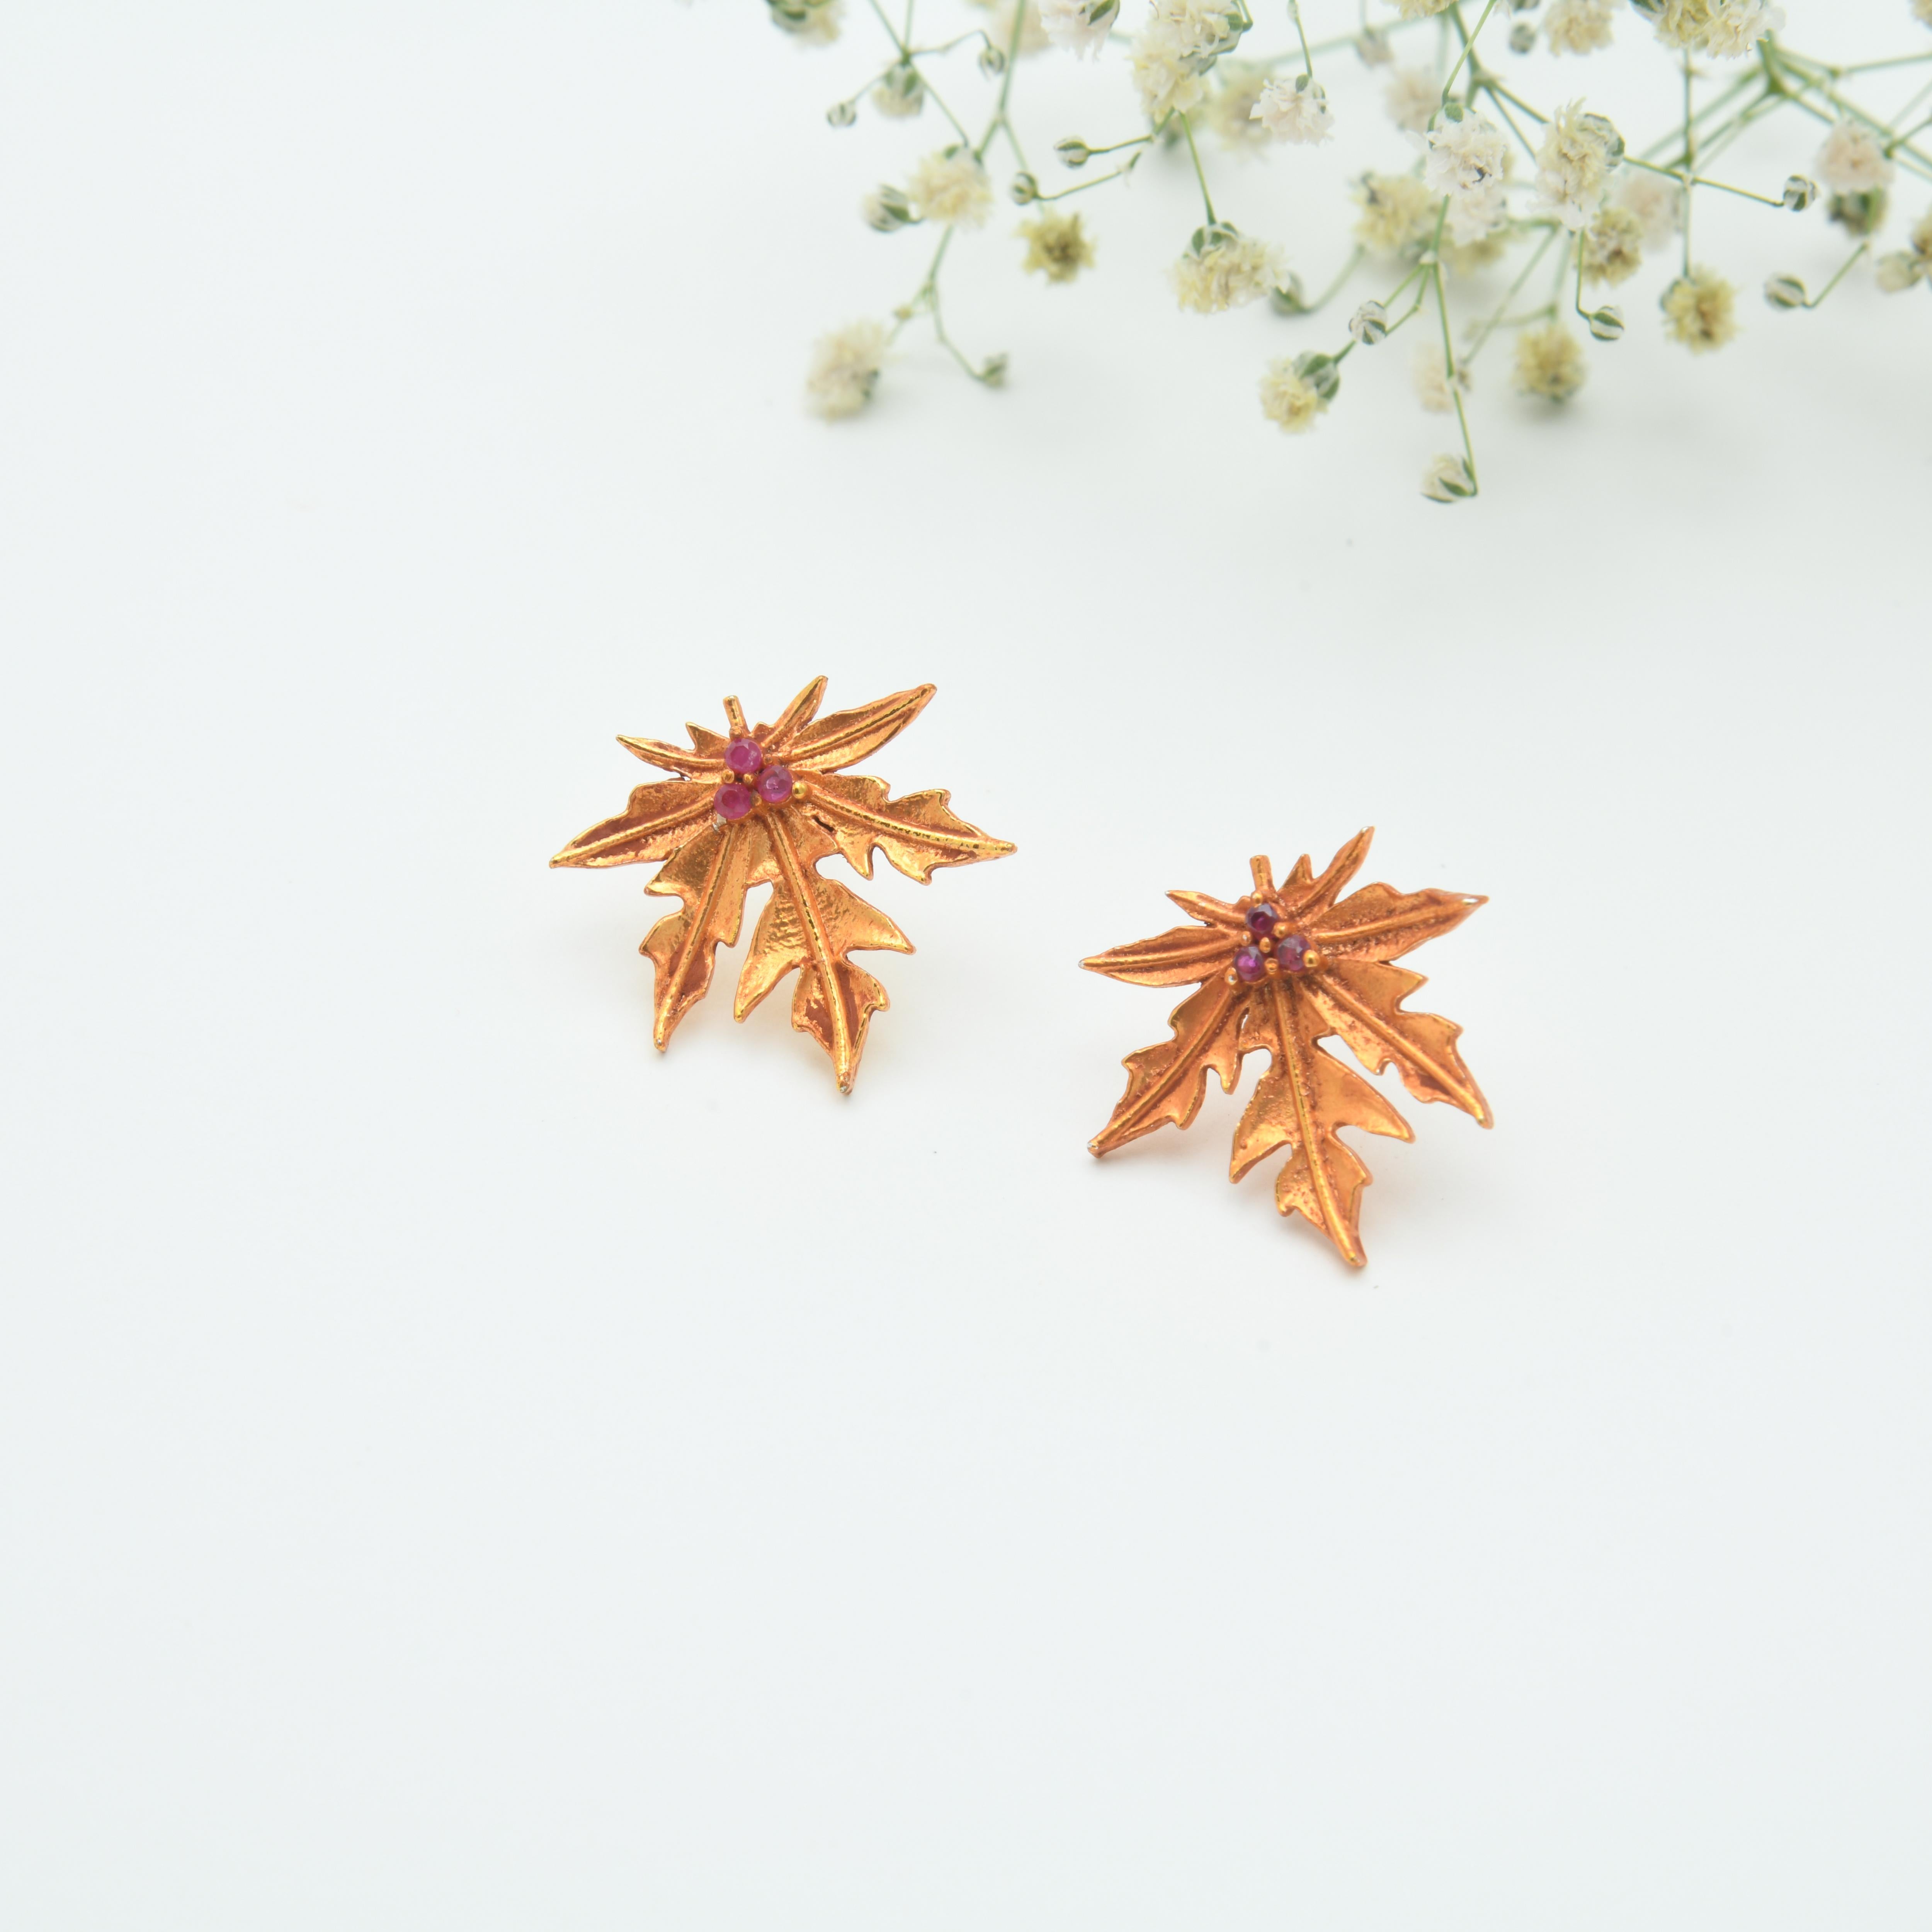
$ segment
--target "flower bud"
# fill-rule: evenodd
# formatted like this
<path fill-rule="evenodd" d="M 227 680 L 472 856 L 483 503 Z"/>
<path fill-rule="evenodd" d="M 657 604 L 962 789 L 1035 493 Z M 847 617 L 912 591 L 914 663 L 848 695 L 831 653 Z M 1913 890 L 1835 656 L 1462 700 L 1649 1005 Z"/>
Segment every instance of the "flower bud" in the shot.
<path fill-rule="evenodd" d="M 1092 151 L 1083 140 L 1070 137 L 1056 143 L 1055 152 L 1063 165 L 1070 169 L 1077 169 L 1084 166 L 1091 158 Z"/>
<path fill-rule="evenodd" d="M 1368 28 L 1362 32 L 1355 42 L 1356 52 L 1364 65 L 1372 68 L 1386 65 L 1394 59 L 1394 50 L 1385 33 L 1378 28 Z"/>
<path fill-rule="evenodd" d="M 1010 194 L 1013 202 L 1024 207 L 1040 199 L 1040 190 L 1036 178 L 1029 172 L 1022 170 L 1016 175 L 1010 185 Z"/>
<path fill-rule="evenodd" d="M 1533 22 L 1520 21 L 1513 24 L 1508 38 L 1508 43 L 1512 51 L 1520 54 L 1527 54 L 1533 50 L 1536 40 L 1536 30 Z"/>
<path fill-rule="evenodd" d="M 845 128 L 854 125 L 857 117 L 854 104 L 848 99 L 836 103 L 826 110 L 826 118 L 829 124 L 835 128 Z"/>
<path fill-rule="evenodd" d="M 1809 208 L 1816 200 L 1820 190 L 1816 182 L 1803 176 L 1794 174 L 1787 178 L 1782 193 L 1782 204 L 1787 210 L 1802 212 Z"/>
<path fill-rule="evenodd" d="M 1373 346 L 1384 340 L 1388 332 L 1388 318 L 1385 306 L 1378 301 L 1370 300 L 1362 304 L 1351 319 L 1348 326 L 1351 336 L 1359 346 Z"/>
<path fill-rule="evenodd" d="M 1292 365 L 1294 374 L 1307 383 L 1325 403 L 1331 401 L 1339 390 L 1341 374 L 1333 358 L 1322 353 L 1306 353 L 1295 358 Z"/>
<path fill-rule="evenodd" d="M 990 80 L 999 77 L 1005 70 L 1007 63 L 1005 52 L 996 45 L 989 43 L 982 47 L 977 57 L 977 64 L 982 75 Z"/>
<path fill-rule="evenodd" d="M 1586 324 L 1592 337 L 1600 342 L 1614 342 L 1621 339 L 1625 332 L 1625 321 L 1620 308 L 1610 304 L 1586 315 Z"/>
<path fill-rule="evenodd" d="M 917 219 L 903 190 L 890 184 L 882 184 L 862 202 L 862 213 L 868 226 L 884 234 L 914 223 Z"/>
<path fill-rule="evenodd" d="M 1446 454 L 1435 457 L 1425 470 L 1421 493 L 1431 500 L 1448 502 L 1472 497 L 1477 494 L 1475 482 L 1464 458 Z"/>
<path fill-rule="evenodd" d="M 1293 315 L 1306 312 L 1304 288 L 1299 276 L 1292 272 L 1286 277 L 1285 283 L 1274 288 L 1270 296 L 1270 304 L 1279 314 Z"/>
<path fill-rule="evenodd" d="M 1804 308 L 1808 303 L 1808 293 L 1804 284 L 1796 276 L 1782 274 L 1772 276 L 1765 283 L 1763 292 L 1766 302 L 1773 308 L 1788 310 Z"/>
<path fill-rule="evenodd" d="M 988 357 L 978 373 L 978 380 L 988 387 L 1002 387 L 1008 369 L 1009 358 L 1006 352 L 999 352 Z"/>

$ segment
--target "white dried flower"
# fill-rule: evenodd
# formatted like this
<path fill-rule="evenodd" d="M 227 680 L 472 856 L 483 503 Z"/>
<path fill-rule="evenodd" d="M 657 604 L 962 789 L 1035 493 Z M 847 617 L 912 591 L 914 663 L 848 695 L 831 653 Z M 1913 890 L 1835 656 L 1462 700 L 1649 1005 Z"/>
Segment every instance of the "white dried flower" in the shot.
<path fill-rule="evenodd" d="M 1412 380 L 1418 398 L 1424 410 L 1436 413 L 1450 413 L 1456 409 L 1455 389 L 1467 393 L 1472 381 L 1467 368 L 1458 367 L 1455 374 L 1453 389 L 1444 352 L 1438 345 L 1426 342 L 1418 346 L 1412 362 Z"/>
<path fill-rule="evenodd" d="M 1912 0 L 1912 13 L 1915 18 L 1923 24 L 1932 28 L 1932 0 Z"/>
<path fill-rule="evenodd" d="M 1567 401 L 1579 391 L 1588 377 L 1588 364 L 1580 344 L 1569 329 L 1559 322 L 1523 329 L 1516 339 L 1514 382 L 1518 391 L 1558 402 Z"/>
<path fill-rule="evenodd" d="M 1612 40 L 1612 22 L 1616 0 L 1553 0 L 1544 20 L 1544 32 L 1552 53 L 1586 54 L 1610 45 Z"/>
<path fill-rule="evenodd" d="M 1832 128 L 1818 152 L 1815 165 L 1817 175 L 1836 193 L 1849 195 L 1864 194 L 1888 187 L 1896 174 L 1895 166 L 1870 129 L 1862 122 L 1843 118 Z"/>
<path fill-rule="evenodd" d="M 1612 172 L 1621 158 L 1624 143 L 1611 123 L 1600 116 L 1583 113 L 1580 101 L 1560 107 L 1549 124 L 1547 134 L 1538 155 L 1537 185 L 1540 195 L 1539 212 L 1553 214 L 1572 232 L 1582 229 L 1604 202 Z"/>
<path fill-rule="evenodd" d="M 1384 104 L 1388 114 L 1397 127 L 1418 134 L 1424 132 L 1441 104 L 1442 86 L 1430 72 L 1418 68 L 1402 68 L 1393 73 L 1384 94 Z"/>
<path fill-rule="evenodd" d="M 1645 234 L 1642 221 L 1635 212 L 1626 206 L 1612 204 L 1600 208 L 1583 232 L 1580 244 L 1584 280 L 1618 284 L 1635 273 L 1642 262 Z"/>
<path fill-rule="evenodd" d="M 1682 191 L 1676 181 L 1645 170 L 1628 170 L 1617 190 L 1616 202 L 1636 216 L 1642 225 L 1645 245 L 1653 250 L 1662 249 L 1681 227 Z"/>
<path fill-rule="evenodd" d="M 1145 112 L 1157 124 L 1174 112 L 1186 112 L 1198 104 L 1205 92 L 1202 77 L 1220 54 L 1229 50 L 1238 41 L 1246 22 L 1228 5 L 1215 5 L 1211 0 L 1154 0 L 1153 11 L 1132 44 L 1132 65 Z"/>
<path fill-rule="evenodd" d="M 1726 345 L 1737 334 L 1735 288 L 1708 268 L 1694 267 L 1688 275 L 1679 277 L 1666 289 L 1660 302 L 1670 336 L 1698 354 Z"/>
<path fill-rule="evenodd" d="M 1208 101 L 1207 121 L 1224 146 L 1237 154 L 1252 154 L 1264 152 L 1269 145 L 1269 130 L 1256 118 L 1254 112 L 1270 80 L 1265 70 L 1242 64 L 1218 62 L 1216 70 L 1216 85 Z"/>
<path fill-rule="evenodd" d="M 1270 80 L 1262 89 L 1251 114 L 1276 140 L 1300 144 L 1319 144 L 1333 138 L 1333 116 L 1328 107 L 1325 92 L 1319 83 L 1305 78 L 1300 81 Z"/>
<path fill-rule="evenodd" d="M 1118 0 L 1040 0 L 1040 16 L 1046 37 L 1051 44 L 1082 58 L 1094 56 L 1106 44 L 1110 30 L 1118 20 Z"/>
<path fill-rule="evenodd" d="M 1714 8 L 1703 38 L 1704 50 L 1718 58 L 1739 58 L 1750 52 L 1765 34 L 1781 31 L 1786 19 L 1783 8 L 1761 0 L 1729 0 Z"/>
<path fill-rule="evenodd" d="M 1458 122 L 1445 122 L 1428 133 L 1424 181 L 1431 194 L 1448 198 L 1448 230 L 1458 243 L 1478 241 L 1504 225 L 1508 216 L 1503 195 L 1509 152 L 1502 131 L 1481 116 L 1471 113 Z"/>
<path fill-rule="evenodd" d="M 1780 31 L 1785 22 L 1783 8 L 1762 0 L 1663 0 L 1652 14 L 1657 36 L 1666 46 L 1684 51 L 1705 52 L 1728 58 L 1748 53 L 1766 33 Z"/>
<path fill-rule="evenodd" d="M 872 398 L 890 338 L 882 324 L 866 320 L 826 334 L 814 346 L 806 385 L 808 407 L 829 421 L 857 413 Z"/>
<path fill-rule="evenodd" d="M 1393 0 L 1397 11 L 1403 19 L 1411 20 L 1427 17 L 1445 10 L 1454 0 Z"/>
<path fill-rule="evenodd" d="M 907 182 L 907 196 L 919 219 L 946 225 L 977 227 L 983 224 L 994 203 L 992 185 L 984 169 L 968 150 L 955 148 L 938 151 L 922 158 L 913 169 Z"/>
<path fill-rule="evenodd" d="M 1412 176 L 1371 175 L 1363 176 L 1351 191 L 1363 211 L 1353 230 L 1355 237 L 1366 248 L 1378 252 L 1398 252 L 1428 240 L 1432 235 L 1441 201 Z"/>
<path fill-rule="evenodd" d="M 1043 52 L 1049 44 L 1036 0 L 972 0 L 988 15 L 986 28 L 992 46 L 1003 51 L 1013 45 L 1016 11 L 1020 15 L 1018 50 L 1022 55 Z"/>
<path fill-rule="evenodd" d="M 1180 308 L 1198 313 L 1215 313 L 1245 304 L 1272 292 L 1280 277 L 1274 250 L 1258 239 L 1225 228 L 1205 231 L 1196 238 L 1199 245 L 1182 256 L 1172 267 L 1170 275 Z"/>
<path fill-rule="evenodd" d="M 1268 362 L 1258 388 L 1263 413 L 1287 434 L 1306 434 L 1313 428 L 1318 418 L 1328 407 L 1328 398 L 1297 370 L 1294 358 L 1283 357 Z"/>

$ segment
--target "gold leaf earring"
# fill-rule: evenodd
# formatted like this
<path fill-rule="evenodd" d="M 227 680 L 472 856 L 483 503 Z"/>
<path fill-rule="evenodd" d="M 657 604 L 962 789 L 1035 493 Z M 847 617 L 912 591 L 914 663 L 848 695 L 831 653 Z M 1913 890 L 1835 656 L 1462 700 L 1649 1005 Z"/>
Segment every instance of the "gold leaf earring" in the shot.
<path fill-rule="evenodd" d="M 1129 1054 L 1127 1090 L 1089 1150 L 1101 1156 L 1170 1122 L 1184 1130 L 1198 1115 L 1210 1072 L 1232 1094 L 1245 1054 L 1265 1051 L 1271 1059 L 1234 1132 L 1229 1178 L 1236 1181 L 1278 1149 L 1289 1151 L 1275 1183 L 1279 1211 L 1305 1215 L 1354 1266 L 1365 1263 L 1358 1228 L 1360 1195 L 1372 1177 L 1336 1130 L 1347 1126 L 1408 1141 L 1412 1130 L 1383 1094 L 1318 1043 L 1335 1035 L 1374 1073 L 1394 1064 L 1417 1100 L 1449 1103 L 1490 1126 L 1490 1110 L 1457 1052 L 1458 1025 L 1438 1016 L 1404 1011 L 1401 1004 L 1425 979 L 1389 962 L 1461 924 L 1485 899 L 1433 889 L 1408 894 L 1376 883 L 1340 897 L 1365 859 L 1373 832 L 1366 830 L 1344 846 L 1318 878 L 1305 855 L 1279 888 L 1266 856 L 1252 860 L 1252 892 L 1231 902 L 1184 890 L 1168 895 L 1197 922 L 1084 960 L 1086 968 L 1136 985 L 1199 987 L 1171 1014 L 1172 1041 Z"/>
<path fill-rule="evenodd" d="M 554 866 L 600 868 L 665 860 L 645 890 L 681 899 L 682 909 L 658 922 L 640 946 L 656 967 L 653 1040 L 662 1051 L 680 1020 L 709 991 L 717 948 L 736 944 L 747 892 L 760 884 L 772 886 L 738 981 L 734 1016 L 742 1021 L 788 972 L 798 971 L 792 1025 L 816 1039 L 830 1057 L 839 1090 L 851 1090 L 872 1016 L 890 1004 L 884 987 L 849 957 L 855 950 L 914 950 L 894 922 L 816 868 L 836 854 L 869 879 L 875 848 L 897 869 L 924 884 L 937 868 L 998 858 L 1016 850 L 954 815 L 942 789 L 892 799 L 886 782 L 844 770 L 887 743 L 917 716 L 936 688 L 928 684 L 821 719 L 816 715 L 827 680 L 821 676 L 806 687 L 771 724 L 748 725 L 736 698 L 725 699 L 726 734 L 687 724 L 692 748 L 629 736 L 618 740 L 640 759 L 676 776 L 634 788 L 623 812 L 581 833 L 550 862 Z"/>

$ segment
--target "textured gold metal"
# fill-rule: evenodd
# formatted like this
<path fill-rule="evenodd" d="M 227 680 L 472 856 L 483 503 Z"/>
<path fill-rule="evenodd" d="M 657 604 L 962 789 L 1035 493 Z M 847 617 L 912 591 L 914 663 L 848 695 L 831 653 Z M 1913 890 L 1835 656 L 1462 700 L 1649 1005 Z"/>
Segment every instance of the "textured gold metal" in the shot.
<path fill-rule="evenodd" d="M 1303 1214 L 1354 1266 L 1366 1262 L 1358 1232 L 1360 1194 L 1372 1176 L 1336 1131 L 1345 1126 L 1408 1140 L 1412 1130 L 1382 1094 L 1317 1043 L 1334 1034 L 1373 1073 L 1396 1064 L 1409 1092 L 1420 1100 L 1450 1103 L 1489 1127 L 1491 1112 L 1455 1047 L 1461 1028 L 1443 1017 L 1402 1010 L 1401 1001 L 1426 982 L 1424 976 L 1388 963 L 1457 926 L 1486 900 L 1436 890 L 1405 894 L 1376 883 L 1336 901 L 1367 855 L 1372 828 L 1347 843 L 1318 878 L 1305 854 L 1278 889 L 1267 857 L 1251 860 L 1254 892 L 1232 903 L 1184 890 L 1168 896 L 1198 922 L 1082 961 L 1085 968 L 1136 985 L 1200 985 L 1170 1016 L 1173 1040 L 1127 1056 L 1127 1090 L 1090 1150 L 1102 1156 L 1169 1123 L 1184 1129 L 1198 1116 L 1210 1072 L 1232 1094 L 1246 1054 L 1264 1050 L 1271 1059 L 1234 1133 L 1229 1178 L 1234 1181 L 1283 1147 L 1291 1156 L 1276 1177 L 1276 1200 L 1282 1214 Z M 1264 962 L 1260 977 L 1247 983 L 1234 968 L 1238 953 L 1255 944 Z M 1246 921 L 1256 907 L 1268 907 L 1278 921 L 1273 936 L 1257 942 Z M 1282 962 L 1282 940 L 1297 936 L 1308 945 L 1298 971 Z"/>
<path fill-rule="evenodd" d="M 792 1024 L 818 1040 L 830 1057 L 838 1088 L 850 1091 L 872 1015 L 889 1005 L 884 987 L 848 958 L 856 950 L 914 950 L 894 922 L 839 883 L 819 875 L 818 862 L 838 854 L 869 879 L 874 848 L 898 869 L 924 884 L 937 868 L 997 858 L 1015 850 L 952 814 L 945 790 L 923 790 L 894 800 L 885 782 L 842 771 L 896 737 L 922 710 L 936 688 L 928 684 L 819 720 L 816 713 L 827 681 L 821 676 L 806 687 L 772 724 L 748 727 L 736 698 L 724 700 L 730 737 L 691 723 L 692 749 L 646 738 L 618 740 L 644 761 L 678 776 L 634 789 L 625 811 L 582 833 L 550 862 L 555 866 L 601 868 L 665 860 L 645 890 L 681 899 L 682 909 L 658 922 L 640 946 L 656 968 L 653 1038 L 662 1051 L 680 1020 L 709 991 L 717 948 L 736 944 L 747 892 L 760 884 L 774 887 L 758 920 L 736 988 L 734 1016 L 742 1021 L 788 972 L 798 970 Z M 746 817 L 728 822 L 716 809 L 718 788 L 734 778 L 723 755 L 731 736 L 756 738 L 768 762 L 782 764 L 793 774 L 794 792 L 783 804 L 757 803 Z"/>

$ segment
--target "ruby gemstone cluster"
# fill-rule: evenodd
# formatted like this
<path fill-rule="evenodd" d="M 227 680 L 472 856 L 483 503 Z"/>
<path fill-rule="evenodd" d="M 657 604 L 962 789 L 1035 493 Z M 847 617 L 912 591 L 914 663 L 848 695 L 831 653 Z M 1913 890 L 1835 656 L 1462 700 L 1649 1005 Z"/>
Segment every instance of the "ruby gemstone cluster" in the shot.
<path fill-rule="evenodd" d="M 1279 915 L 1266 904 L 1256 904 L 1244 916 L 1251 942 L 1236 952 L 1230 976 L 1241 983 L 1252 985 L 1276 970 L 1298 974 L 1306 970 L 1310 949 L 1307 940 L 1299 934 L 1281 932 Z"/>
<path fill-rule="evenodd" d="M 719 817 L 729 822 L 742 819 L 760 802 L 773 806 L 783 806 L 792 797 L 795 782 L 788 769 L 782 764 L 766 764 L 764 748 L 754 737 L 742 736 L 732 739 L 724 748 L 724 763 L 734 776 L 718 787 L 713 801 Z"/>

